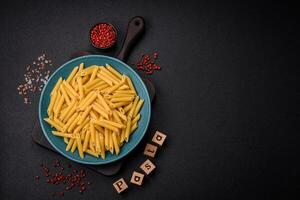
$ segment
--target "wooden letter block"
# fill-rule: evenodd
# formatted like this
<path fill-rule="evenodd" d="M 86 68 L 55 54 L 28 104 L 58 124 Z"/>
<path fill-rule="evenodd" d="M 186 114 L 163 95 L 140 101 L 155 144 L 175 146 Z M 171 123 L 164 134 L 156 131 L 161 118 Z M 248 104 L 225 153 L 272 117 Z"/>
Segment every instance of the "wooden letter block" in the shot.
<path fill-rule="evenodd" d="M 122 178 L 117 181 L 113 183 L 113 185 L 117 192 L 120 193 L 128 188 L 128 187 L 124 179 Z"/>
<path fill-rule="evenodd" d="M 147 143 L 146 148 L 145 146 L 144 154 L 153 158 L 154 158 L 157 150 L 157 146 Z"/>
<path fill-rule="evenodd" d="M 132 175 L 131 180 L 130 182 L 134 184 L 139 185 L 139 186 L 142 185 L 143 180 L 144 176 L 144 174 L 136 172 L 135 170 Z"/>
<path fill-rule="evenodd" d="M 148 158 L 140 167 L 147 175 L 151 173 L 156 167 Z"/>
<path fill-rule="evenodd" d="M 167 136 L 164 134 L 158 131 L 157 130 L 154 136 L 153 135 L 152 142 L 153 142 L 161 146 L 162 146 Z"/>

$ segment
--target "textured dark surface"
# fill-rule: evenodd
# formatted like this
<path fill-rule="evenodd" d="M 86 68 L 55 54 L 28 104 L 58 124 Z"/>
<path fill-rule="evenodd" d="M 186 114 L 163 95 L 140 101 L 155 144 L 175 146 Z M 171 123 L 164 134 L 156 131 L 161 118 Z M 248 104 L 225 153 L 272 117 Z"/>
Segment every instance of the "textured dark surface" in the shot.
<path fill-rule="evenodd" d="M 297 107 L 299 100 L 299 62 L 298 58 L 299 50 L 299 11 L 295 5 L 279 4 L 258 1 L 226 3 L 211 1 L 116 1 L 96 1 L 16 1 L 2 2 L 0 8 L 0 21 L 1 25 L 0 42 L 1 79 L 0 118 L 1 133 L 0 144 L 0 191 L 1 199 L 53 199 L 50 192 L 59 190 L 42 182 L 36 186 L 33 176 L 41 174 L 39 164 L 60 158 L 65 163 L 70 162 L 58 155 L 41 148 L 32 141 L 30 132 L 37 115 L 38 96 L 30 106 L 24 105 L 16 90 L 17 85 L 22 81 L 25 67 L 44 51 L 58 67 L 67 60 L 70 53 L 80 50 L 93 50 L 89 44 L 87 35 L 90 27 L 97 22 L 106 21 L 115 25 L 119 31 L 119 39 L 122 39 L 129 19 L 136 15 L 144 16 L 146 21 L 146 33 L 131 54 L 128 63 L 135 61 L 141 53 L 148 53 L 155 50 L 159 51 L 162 70 L 149 77 L 157 87 L 157 94 L 149 130 L 143 142 L 130 156 L 118 175 L 111 177 L 98 175 L 91 171 L 87 171 L 87 177 L 92 180 L 93 184 L 88 192 L 81 196 L 76 190 L 65 194 L 65 199 L 249 199 L 300 199 L 299 126 L 299 111 Z M 167 142 L 164 148 L 160 149 L 155 160 L 157 167 L 155 174 L 145 178 L 143 187 L 138 187 L 130 184 L 127 192 L 120 196 L 113 190 L 112 183 L 122 176 L 129 183 L 131 174 L 146 159 L 142 153 L 145 144 L 151 137 L 157 128 L 168 135 Z M 113 50 L 105 54 L 115 55 L 119 45 Z"/>

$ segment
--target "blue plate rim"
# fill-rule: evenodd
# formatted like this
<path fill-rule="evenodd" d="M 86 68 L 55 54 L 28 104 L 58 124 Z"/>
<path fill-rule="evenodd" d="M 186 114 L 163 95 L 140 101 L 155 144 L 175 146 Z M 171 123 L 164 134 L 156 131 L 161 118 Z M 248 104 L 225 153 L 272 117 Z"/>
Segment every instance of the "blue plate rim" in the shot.
<path fill-rule="evenodd" d="M 84 55 L 86 56 L 81 56 L 71 60 L 65 63 L 55 70 L 49 78 L 41 93 L 39 101 L 39 120 L 43 133 L 47 140 L 55 150 L 65 157 L 75 162 L 83 164 L 94 165 L 102 165 L 111 163 L 119 160 L 123 158 L 133 151 L 136 147 L 141 141 L 144 137 L 149 125 L 151 117 L 151 103 L 149 94 L 148 90 L 145 85 L 145 84 L 141 78 L 132 68 L 122 61 L 113 57 L 109 56 L 101 55 Z M 47 86 L 49 82 L 58 72 L 61 69 L 70 63 L 84 58 L 88 58 L 91 57 L 100 57 L 113 60 L 120 63 L 124 66 L 128 68 L 138 79 L 142 84 L 143 89 L 146 91 L 146 97 L 149 103 L 148 106 L 149 111 L 148 116 L 147 116 L 149 120 L 147 122 L 144 130 L 142 133 L 142 135 L 138 141 L 125 153 L 121 156 L 116 157 L 110 160 L 98 160 L 102 162 L 90 162 L 82 160 L 78 160 L 68 155 L 63 152 L 58 148 L 56 146 L 50 139 L 46 133 L 46 131 L 44 128 L 41 111 L 41 108 L 42 100 L 44 96 L 45 89 Z"/>

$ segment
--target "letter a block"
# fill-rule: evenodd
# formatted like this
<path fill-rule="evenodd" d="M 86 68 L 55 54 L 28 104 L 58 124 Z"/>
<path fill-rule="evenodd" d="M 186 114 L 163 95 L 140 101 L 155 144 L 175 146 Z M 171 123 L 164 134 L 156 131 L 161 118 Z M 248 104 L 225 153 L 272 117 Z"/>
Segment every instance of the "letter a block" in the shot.
<path fill-rule="evenodd" d="M 157 150 L 157 146 L 147 143 L 146 148 L 145 146 L 144 154 L 153 158 L 154 158 Z"/>
<path fill-rule="evenodd" d="M 117 181 L 113 183 L 113 185 L 117 192 L 120 193 L 127 189 L 128 187 L 124 179 L 122 178 Z"/>
<path fill-rule="evenodd" d="M 156 167 L 148 158 L 140 167 L 147 175 L 151 173 Z"/>
<path fill-rule="evenodd" d="M 132 175 L 131 180 L 130 182 L 134 184 L 139 185 L 139 186 L 142 185 L 143 180 L 144 176 L 144 174 L 136 172 L 135 170 Z"/>
<path fill-rule="evenodd" d="M 157 130 L 154 136 L 153 135 L 152 142 L 153 142 L 161 146 L 162 146 L 167 136 L 164 134 L 158 131 Z"/>

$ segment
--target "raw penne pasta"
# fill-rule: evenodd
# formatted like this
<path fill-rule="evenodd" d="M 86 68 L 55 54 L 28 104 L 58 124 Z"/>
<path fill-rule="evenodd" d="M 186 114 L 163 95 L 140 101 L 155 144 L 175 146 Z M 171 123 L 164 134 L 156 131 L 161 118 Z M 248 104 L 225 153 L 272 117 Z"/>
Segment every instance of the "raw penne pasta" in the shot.
<path fill-rule="evenodd" d="M 109 124 L 113 126 L 122 129 L 120 128 L 125 128 L 126 126 L 124 124 L 115 122 L 113 121 L 102 119 L 100 120 L 99 121 L 99 122 L 103 122 Z"/>
<path fill-rule="evenodd" d="M 78 133 L 77 132 L 76 138 L 77 146 L 79 153 L 80 157 L 83 159 L 84 158 L 83 149 L 80 137 Z"/>
<path fill-rule="evenodd" d="M 101 70 L 103 73 L 110 77 L 110 79 L 114 80 L 115 85 L 116 84 L 120 81 L 119 78 L 114 75 L 114 74 L 104 67 L 102 67 Z"/>
<path fill-rule="evenodd" d="M 90 134 L 91 136 L 90 131 L 87 131 L 85 137 L 83 144 L 83 151 L 85 152 L 87 149 L 90 138 Z"/>
<path fill-rule="evenodd" d="M 93 120 L 93 124 L 94 123 L 98 125 L 108 129 L 112 131 L 119 132 L 119 129 L 116 127 L 106 122 L 97 120 Z"/>
<path fill-rule="evenodd" d="M 61 84 L 60 89 L 60 90 L 62 94 L 68 105 L 70 105 L 71 101 L 68 96 L 66 91 L 63 84 L 62 86 Z"/>
<path fill-rule="evenodd" d="M 96 146 L 95 150 L 96 148 L 96 153 L 100 154 L 101 150 L 100 147 L 100 143 L 99 134 L 97 131 L 95 134 L 95 148 Z"/>
<path fill-rule="evenodd" d="M 70 74 L 66 80 L 66 82 L 70 83 L 73 78 L 77 72 L 78 71 L 78 67 L 75 67 Z"/>
<path fill-rule="evenodd" d="M 82 81 L 82 77 L 79 76 L 77 79 L 78 85 L 78 87 L 80 99 L 83 99 L 84 97 L 83 85 Z"/>
<path fill-rule="evenodd" d="M 47 113 L 50 118 L 52 117 L 54 112 L 53 109 L 57 96 L 57 92 L 55 90 L 54 92 L 50 97 L 50 103 L 47 110 Z"/>
<path fill-rule="evenodd" d="M 129 88 L 136 94 L 136 91 L 133 84 L 131 80 L 127 75 L 126 78 Z"/>
<path fill-rule="evenodd" d="M 97 77 L 104 81 L 111 86 L 113 86 L 113 84 L 112 80 L 111 80 L 106 76 L 100 73 L 99 74 L 98 72 Z"/>
<path fill-rule="evenodd" d="M 64 137 L 64 141 L 67 145 L 69 141 L 69 138 Z"/>
<path fill-rule="evenodd" d="M 100 156 L 95 152 L 90 149 L 88 149 L 85 151 L 88 155 L 89 154 L 97 158 Z"/>
<path fill-rule="evenodd" d="M 139 113 L 142 106 L 144 102 L 144 100 L 142 99 L 140 99 L 137 104 L 134 111 L 133 116 L 135 116 Z"/>
<path fill-rule="evenodd" d="M 60 132 L 56 131 L 52 131 L 53 135 L 54 135 L 66 138 L 75 138 L 75 136 L 73 134 Z"/>
<path fill-rule="evenodd" d="M 103 159 L 105 159 L 105 150 L 104 137 L 101 133 L 99 137 L 100 141 L 100 144 L 101 152 L 100 152 L 102 160 Z"/>
<path fill-rule="evenodd" d="M 60 77 L 54 87 L 51 93 L 50 92 L 51 96 L 54 92 L 58 92 L 57 91 L 60 86 L 62 82 L 62 77 Z"/>
<path fill-rule="evenodd" d="M 106 64 L 106 68 L 113 74 L 120 79 L 122 78 L 122 74 L 121 74 L 116 70 L 112 67 L 110 65 Z"/>
<path fill-rule="evenodd" d="M 61 127 L 53 120 L 49 118 L 45 118 L 44 120 L 53 127 L 60 131 L 64 130 L 63 129 L 63 127 Z"/>
<path fill-rule="evenodd" d="M 118 155 L 120 151 L 118 142 L 116 133 L 114 132 L 113 131 L 112 136 L 114 148 L 116 155 Z"/>
<path fill-rule="evenodd" d="M 128 142 L 130 137 L 138 127 L 138 123 L 141 118 L 140 112 L 144 102 L 136 93 L 133 83 L 129 77 L 120 73 L 107 63 L 106 67 L 102 66 L 94 65 L 84 68 L 84 63 L 82 63 L 73 69 L 68 77 L 59 78 L 50 94 L 50 99 L 47 111 L 48 116 L 44 119 L 53 129 L 52 133 L 54 136 L 61 137 L 62 141 L 66 144 L 66 151 L 70 151 L 75 154 L 77 151 L 81 159 L 84 159 L 85 154 L 101 159 L 105 159 L 107 151 L 112 154 L 119 155 L 125 142 Z"/>

